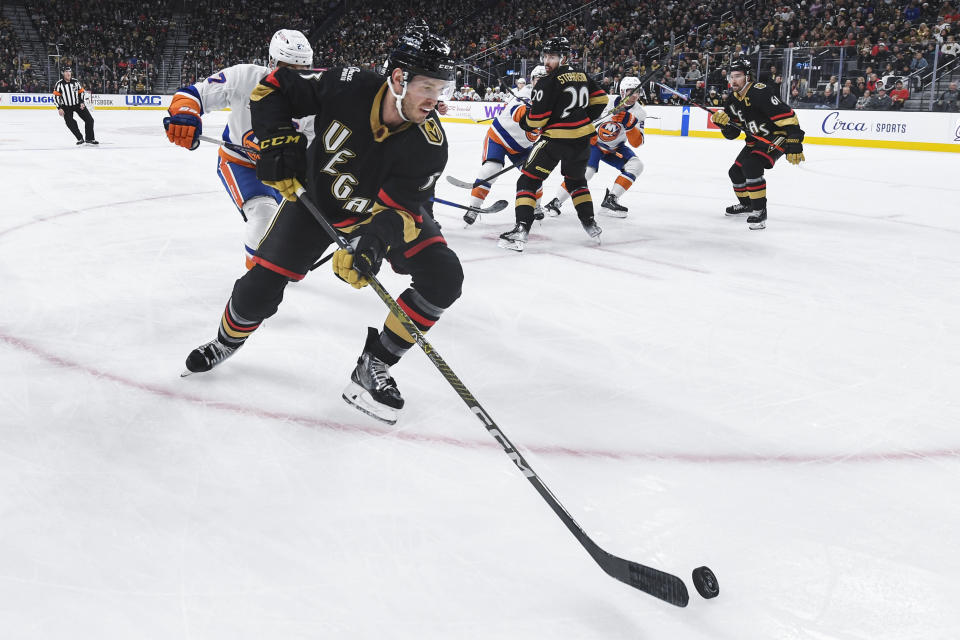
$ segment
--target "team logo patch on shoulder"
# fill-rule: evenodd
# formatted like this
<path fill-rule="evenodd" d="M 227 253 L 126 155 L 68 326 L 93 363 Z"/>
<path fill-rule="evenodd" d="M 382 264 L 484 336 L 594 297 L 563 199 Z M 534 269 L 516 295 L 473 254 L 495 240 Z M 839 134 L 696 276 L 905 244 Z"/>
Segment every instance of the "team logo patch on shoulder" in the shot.
<path fill-rule="evenodd" d="M 444 133 L 440 124 L 435 120 L 429 117 L 425 122 L 419 125 L 419 127 L 430 144 L 437 145 L 442 145 L 444 141 Z"/>
<path fill-rule="evenodd" d="M 763 83 L 756 83 L 754 86 L 759 89 L 765 89 L 766 87 L 767 86 Z"/>

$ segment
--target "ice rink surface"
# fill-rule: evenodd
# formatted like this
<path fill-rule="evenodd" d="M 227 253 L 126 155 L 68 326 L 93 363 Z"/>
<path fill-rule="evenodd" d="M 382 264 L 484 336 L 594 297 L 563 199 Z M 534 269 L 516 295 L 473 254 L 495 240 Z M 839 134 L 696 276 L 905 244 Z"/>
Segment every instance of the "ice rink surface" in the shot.
<path fill-rule="evenodd" d="M 960 392 L 960 155 L 808 145 L 801 168 L 783 163 L 767 174 L 771 216 L 764 232 L 722 215 L 733 199 L 726 172 L 741 144 L 722 140 L 654 136 L 638 151 L 647 169 L 623 199 L 631 214 L 623 220 L 600 217 L 603 244 L 593 246 L 569 209 L 535 227 L 522 256 L 496 248 L 496 235 L 511 227 L 515 172 L 497 182 L 488 201 L 505 197 L 512 206 L 464 230 L 460 211 L 438 205 L 435 212 L 466 271 L 464 294 L 428 337 L 585 530 L 609 552 L 682 576 L 691 590 L 690 607 L 674 608 L 610 579 L 596 566 L 420 351 L 413 351 L 393 370 L 409 408 L 394 428 L 355 412 L 339 398 L 369 326 L 381 326 L 386 310 L 372 290 L 353 291 L 324 268 L 288 288 L 283 305 L 236 356 L 211 374 L 178 378 L 188 351 L 213 337 L 234 280 L 242 273 L 242 222 L 215 174 L 216 149 L 208 144 L 191 153 L 166 142 L 159 112 L 95 112 L 99 148 L 77 147 L 53 111 L 0 111 L 0 148 L 4 201 L 0 227 L 0 627 L 3 638 L 190 639 L 438 638 L 661 639 L 948 639 L 960 629 Z M 473 179 L 485 128 L 451 123 L 449 175 Z M 719 577 L 721 597 L 706 602 L 693 591 L 689 571 L 706 563 Z M 615 174 L 606 166 L 590 185 L 597 203 Z M 466 203 L 468 193 L 440 180 L 438 196 Z M 408 282 L 385 268 L 381 279 L 396 296 Z M 206 117 L 205 134 L 218 135 L 223 113 Z"/>

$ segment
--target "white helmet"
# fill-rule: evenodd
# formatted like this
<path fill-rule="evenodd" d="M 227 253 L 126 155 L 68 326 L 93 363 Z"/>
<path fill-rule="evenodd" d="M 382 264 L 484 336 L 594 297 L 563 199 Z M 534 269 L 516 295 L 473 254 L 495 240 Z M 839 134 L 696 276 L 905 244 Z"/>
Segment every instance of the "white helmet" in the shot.
<path fill-rule="evenodd" d="M 531 72 L 530 77 L 530 84 L 534 85 L 542 78 L 548 75 L 547 70 L 545 66 L 541 64 L 536 66 Z"/>
<path fill-rule="evenodd" d="M 276 67 L 278 62 L 282 62 L 292 65 L 313 67 L 313 51 L 305 35 L 298 30 L 281 29 L 274 34 L 269 45 L 269 57 L 270 67 Z"/>
<path fill-rule="evenodd" d="M 640 79 L 634 76 L 627 76 L 622 79 L 619 85 L 619 91 L 621 95 L 625 95 L 640 86 Z"/>

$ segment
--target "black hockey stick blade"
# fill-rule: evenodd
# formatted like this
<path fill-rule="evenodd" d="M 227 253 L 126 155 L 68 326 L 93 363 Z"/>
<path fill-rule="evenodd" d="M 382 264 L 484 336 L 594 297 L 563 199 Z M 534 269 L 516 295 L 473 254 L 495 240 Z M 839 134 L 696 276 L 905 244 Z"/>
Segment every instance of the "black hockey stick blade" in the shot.
<path fill-rule="evenodd" d="M 507 200 L 498 200 L 488 207 L 476 209 L 482 214 L 495 213 L 500 211 L 506 208 L 508 204 Z"/>
<path fill-rule="evenodd" d="M 449 201 L 435 197 L 431 198 L 431 201 L 471 212 L 474 212 L 482 214 L 493 213 L 500 211 L 507 207 L 508 203 L 506 200 L 498 200 L 488 207 L 482 208 L 472 207 Z"/>
<path fill-rule="evenodd" d="M 647 594 L 673 605 L 680 607 L 686 607 L 689 601 L 689 595 L 685 583 L 678 577 L 662 571 L 615 556 L 593 545 L 593 549 L 587 544 L 587 550 L 603 570 L 612 577 Z"/>

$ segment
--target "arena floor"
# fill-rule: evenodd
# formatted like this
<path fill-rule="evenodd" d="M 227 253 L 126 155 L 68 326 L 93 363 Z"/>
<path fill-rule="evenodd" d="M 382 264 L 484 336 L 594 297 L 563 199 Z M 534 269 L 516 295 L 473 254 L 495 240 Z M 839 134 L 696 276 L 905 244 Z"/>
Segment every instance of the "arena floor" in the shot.
<path fill-rule="evenodd" d="M 212 338 L 233 282 L 242 272 L 242 223 L 215 174 L 215 147 L 188 152 L 165 141 L 158 112 L 95 112 L 100 148 L 78 147 L 53 111 L 0 112 L 0 160 L 6 200 L 0 227 L 0 625 L 6 638 L 186 639 L 339 638 L 869 639 L 950 638 L 959 626 L 960 393 L 960 159 L 954 154 L 808 146 L 805 165 L 781 165 L 768 174 L 770 220 L 763 232 L 722 216 L 733 198 L 726 172 L 740 144 L 721 140 L 654 136 L 638 151 L 647 169 L 624 198 L 628 219 L 601 218 L 603 244 L 591 244 L 570 210 L 535 227 L 523 255 L 496 248 L 497 235 L 512 226 L 512 206 L 464 230 L 460 211 L 438 205 L 435 212 L 466 270 L 464 294 L 428 337 L 589 535 L 612 553 L 680 575 L 691 586 L 691 606 L 678 610 L 606 577 L 576 542 L 421 352 L 412 352 L 394 371 L 409 410 L 392 429 L 349 408 L 339 397 L 370 325 L 380 326 L 386 310 L 371 290 L 353 291 L 324 268 L 289 288 L 283 306 L 232 360 L 210 374 L 178 378 L 189 349 Z M 451 123 L 449 175 L 473 179 L 484 127 Z M 692 589 L 690 570 L 708 564 L 720 579 L 720 598 L 704 602 Z M 490 198 L 512 199 L 515 173 L 496 183 Z M 440 180 L 438 196 L 466 203 L 467 192 Z M 590 186 L 598 202 L 614 175 L 605 167 Z M 385 269 L 383 282 L 398 295 L 407 281 Z M 205 134 L 217 135 L 222 113 L 207 117 Z"/>

